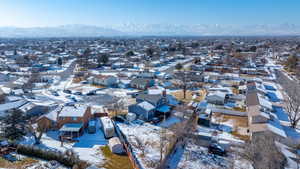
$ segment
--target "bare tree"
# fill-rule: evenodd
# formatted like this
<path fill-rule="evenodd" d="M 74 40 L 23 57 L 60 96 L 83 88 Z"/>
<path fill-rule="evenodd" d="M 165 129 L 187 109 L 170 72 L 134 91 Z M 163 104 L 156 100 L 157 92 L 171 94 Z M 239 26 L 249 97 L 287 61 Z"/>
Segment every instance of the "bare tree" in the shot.
<path fill-rule="evenodd" d="M 183 104 L 179 105 L 175 107 L 176 114 L 177 116 L 181 116 L 183 119 L 187 117 L 190 117 L 191 116 L 193 111 L 189 109 L 187 105 Z"/>
<path fill-rule="evenodd" d="M 121 99 L 116 102 L 108 106 L 108 109 L 110 109 L 112 113 L 111 116 L 113 117 L 117 117 L 115 116 L 121 115 L 123 114 L 125 109 L 126 109 L 126 107 L 125 103 L 123 99 Z"/>
<path fill-rule="evenodd" d="M 300 120 L 300 90 L 299 86 L 293 86 L 291 92 L 289 92 L 289 98 L 288 96 L 285 103 L 288 116 L 290 121 L 291 127 L 296 128 L 298 123 Z"/>
<path fill-rule="evenodd" d="M 252 136 L 252 140 L 245 143 L 244 149 L 237 153 L 243 158 L 251 162 L 256 169 L 282 169 L 285 163 L 285 158 L 283 154 L 278 150 L 276 145 L 275 143 L 276 139 L 274 135 L 270 133 L 265 132 L 257 135 Z"/>
<path fill-rule="evenodd" d="M 42 135 L 46 132 L 47 128 L 47 125 L 44 123 L 39 123 L 36 128 L 34 127 L 35 125 L 29 122 L 27 126 L 26 125 L 27 132 L 28 132 L 34 137 L 35 143 L 33 144 L 38 144 L 42 143 L 40 141 L 42 137 Z"/>
<path fill-rule="evenodd" d="M 140 151 L 141 149 L 142 154 L 140 155 L 144 156 L 145 154 L 146 148 L 148 144 L 150 144 L 148 141 L 144 142 L 140 139 L 138 137 L 134 137 L 135 141 L 134 143 L 133 141 L 133 145 L 139 149 Z"/>
<path fill-rule="evenodd" d="M 32 94 L 32 91 L 34 87 L 34 83 L 40 82 L 41 80 L 41 76 L 39 72 L 37 71 L 32 71 L 30 74 L 28 79 L 26 83 L 23 84 L 22 88 L 26 90 L 29 90 Z"/>

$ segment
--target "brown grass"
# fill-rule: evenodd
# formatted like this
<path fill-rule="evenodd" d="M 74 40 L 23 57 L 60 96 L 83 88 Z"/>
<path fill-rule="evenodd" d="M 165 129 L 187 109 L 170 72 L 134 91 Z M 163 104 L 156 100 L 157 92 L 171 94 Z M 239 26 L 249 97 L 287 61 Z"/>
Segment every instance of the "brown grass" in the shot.
<path fill-rule="evenodd" d="M 203 90 L 199 90 L 195 91 L 187 90 L 186 93 L 186 97 L 184 100 L 184 94 L 183 90 L 179 90 L 179 91 L 174 92 L 171 94 L 175 97 L 177 97 L 175 98 L 184 102 L 197 101 L 201 102 L 200 101 L 204 100 L 205 96 L 206 96 L 206 92 Z M 197 96 L 194 100 L 193 98 L 193 94 L 196 94 L 194 93 L 199 93 L 200 95 L 201 96 Z"/>
<path fill-rule="evenodd" d="M 105 88 L 105 86 L 97 85 L 91 84 L 91 86 L 98 88 Z"/>
<path fill-rule="evenodd" d="M 231 120 L 233 123 L 233 127 L 248 127 L 248 118 L 246 117 L 235 116 L 225 115 L 221 115 L 223 116 L 222 121 L 223 122 L 225 122 Z"/>
<path fill-rule="evenodd" d="M 101 151 L 105 158 L 106 159 L 104 164 L 101 166 L 99 167 L 103 167 L 109 169 L 132 169 L 132 165 L 128 156 L 125 155 L 125 156 L 113 154 L 110 150 L 108 146 L 102 146 L 104 147 L 100 147 L 100 151 Z"/>
<path fill-rule="evenodd" d="M 33 165 L 34 164 L 38 162 L 37 160 L 30 158 L 25 158 L 20 161 L 15 162 L 13 163 L 6 160 L 2 158 L 0 158 L 0 167 L 4 168 L 17 169 L 23 169 Z"/>
<path fill-rule="evenodd" d="M 246 135 L 242 135 L 237 132 L 238 131 L 233 131 L 231 134 L 240 139 L 246 141 L 250 140 L 250 136 Z"/>
<path fill-rule="evenodd" d="M 242 140 L 246 140 L 245 141 L 250 139 L 251 138 L 247 135 L 243 135 L 239 133 L 238 134 L 237 128 L 248 128 L 248 119 L 247 117 L 233 116 L 227 115 L 223 115 L 219 113 L 214 114 L 215 117 L 219 117 L 221 116 L 223 117 L 219 119 L 221 119 L 221 123 L 224 123 L 230 120 L 233 126 L 232 125 L 233 131 L 230 133 L 234 136 Z"/>
<path fill-rule="evenodd" d="M 233 93 L 235 94 L 239 94 L 239 90 L 235 88 L 232 88 Z"/>

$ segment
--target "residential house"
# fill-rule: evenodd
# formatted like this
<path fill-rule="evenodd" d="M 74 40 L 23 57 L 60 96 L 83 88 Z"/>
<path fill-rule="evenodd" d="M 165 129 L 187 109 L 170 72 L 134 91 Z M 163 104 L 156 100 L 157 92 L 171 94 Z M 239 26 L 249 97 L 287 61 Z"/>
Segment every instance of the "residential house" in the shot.
<path fill-rule="evenodd" d="M 130 84 L 131 80 L 127 79 L 121 79 L 120 81 L 119 79 L 118 87 L 121 88 L 126 89 L 124 88 L 129 88 L 130 86 Z"/>
<path fill-rule="evenodd" d="M 273 134 L 275 136 L 280 139 L 285 138 L 287 137 L 285 132 L 279 121 L 276 116 L 272 113 L 273 108 L 272 103 L 267 100 L 261 95 L 257 91 L 253 91 L 249 90 L 250 91 L 247 91 L 246 99 L 248 118 L 249 130 L 251 138 L 252 137 L 263 133 L 266 132 Z"/>
<path fill-rule="evenodd" d="M 118 80 L 116 77 L 112 76 L 108 75 L 110 76 L 101 75 L 98 75 L 94 76 L 89 79 L 90 83 L 97 85 L 108 86 L 113 86 L 117 84 Z"/>
<path fill-rule="evenodd" d="M 24 100 L 15 101 L 17 102 L 11 102 L 3 104 L 0 104 L 0 117 L 2 117 L 6 115 L 6 112 L 12 109 L 17 109 L 22 106 L 26 104 L 27 103 L 29 102 L 27 101 L 23 99 Z"/>
<path fill-rule="evenodd" d="M 48 112 L 49 108 L 52 106 L 48 104 L 47 104 L 31 102 L 29 102 L 23 105 L 18 108 L 20 110 L 25 114 L 29 116 L 36 116 L 41 115 L 47 112 Z"/>
<path fill-rule="evenodd" d="M 148 87 L 152 87 L 154 85 L 155 81 L 153 79 L 141 78 L 136 78 L 132 80 L 131 80 L 130 85 L 133 89 L 134 88 L 142 90 L 146 90 Z"/>
<path fill-rule="evenodd" d="M 208 103 L 210 103 L 220 105 L 224 105 L 226 96 L 226 93 L 219 91 L 215 91 L 217 92 L 212 92 L 207 95 L 205 99 L 206 99 Z"/>
<path fill-rule="evenodd" d="M 78 105 L 70 106 L 64 106 L 58 115 L 58 119 L 57 123 L 60 133 L 61 131 L 61 136 L 65 136 L 73 138 L 73 137 L 77 137 L 83 134 L 83 130 L 88 126 L 88 123 L 91 117 L 92 117 L 91 113 L 91 109 L 90 107 L 85 105 L 77 104 Z"/>
<path fill-rule="evenodd" d="M 58 106 L 54 109 L 46 114 L 43 115 L 38 118 L 37 121 L 38 126 L 45 129 L 46 131 L 49 130 L 58 129 L 57 120 L 58 122 L 58 116 L 63 107 L 64 106 L 60 105 Z"/>
<path fill-rule="evenodd" d="M 136 102 L 138 103 L 129 106 L 128 109 L 129 112 L 134 113 L 141 119 L 146 120 L 150 120 L 155 116 L 157 116 L 163 114 L 168 114 L 171 110 L 172 107 L 177 105 L 179 103 L 178 102 L 173 96 L 169 95 L 164 91 L 162 94 L 145 94 L 143 93 L 139 94 L 136 98 Z"/>
<path fill-rule="evenodd" d="M 154 115 L 155 111 L 155 107 L 151 104 L 149 102 L 143 101 L 143 102 L 136 104 L 131 105 L 128 107 L 128 111 L 136 114 L 139 119 L 145 120 L 147 121 L 153 118 L 155 114 Z"/>

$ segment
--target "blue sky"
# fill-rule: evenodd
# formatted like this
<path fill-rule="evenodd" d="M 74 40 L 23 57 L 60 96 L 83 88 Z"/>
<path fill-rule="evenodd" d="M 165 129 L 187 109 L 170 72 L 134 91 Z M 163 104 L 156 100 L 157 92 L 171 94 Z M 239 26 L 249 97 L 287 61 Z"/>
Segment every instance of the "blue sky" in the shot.
<path fill-rule="evenodd" d="M 187 25 L 192 24 L 209 24 L 232 25 L 269 24 L 280 24 L 285 23 L 300 24 L 300 0 L 0 0 L 0 26 L 16 26 L 23 27 L 46 26 L 53 26 L 69 24 L 81 24 L 103 26 L 118 25 L 126 23 L 147 24 L 183 24 Z"/>

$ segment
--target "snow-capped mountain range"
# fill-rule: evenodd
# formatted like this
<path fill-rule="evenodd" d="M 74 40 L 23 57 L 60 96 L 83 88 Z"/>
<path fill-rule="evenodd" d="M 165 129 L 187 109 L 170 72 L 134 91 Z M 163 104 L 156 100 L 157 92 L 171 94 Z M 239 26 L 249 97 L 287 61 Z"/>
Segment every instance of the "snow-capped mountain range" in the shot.
<path fill-rule="evenodd" d="M 130 23 L 117 26 L 102 27 L 98 26 L 80 25 L 68 25 L 53 27 L 34 27 L 30 28 L 8 27 L 0 27 L 0 37 L 88 37 L 111 36 L 151 36 L 149 35 L 158 36 L 212 36 L 249 35 L 275 35 L 300 35 L 300 26 L 293 24 L 267 25 L 255 25 L 239 26 L 211 25 L 204 24 L 188 25 L 164 24 L 150 24 L 146 25 L 140 24 L 134 24 Z"/>

